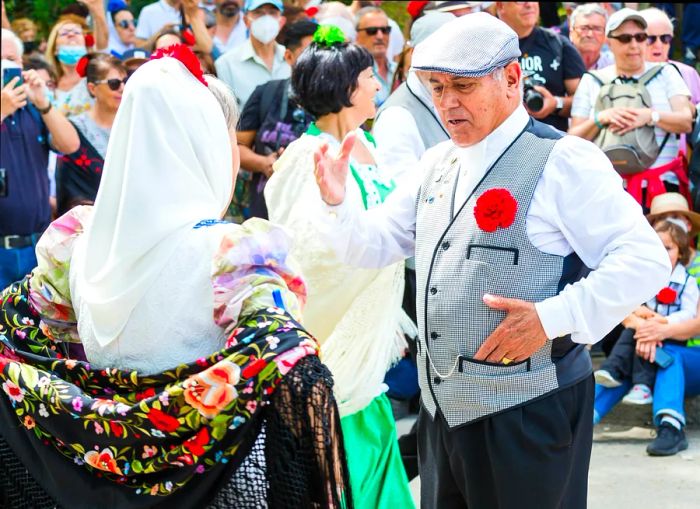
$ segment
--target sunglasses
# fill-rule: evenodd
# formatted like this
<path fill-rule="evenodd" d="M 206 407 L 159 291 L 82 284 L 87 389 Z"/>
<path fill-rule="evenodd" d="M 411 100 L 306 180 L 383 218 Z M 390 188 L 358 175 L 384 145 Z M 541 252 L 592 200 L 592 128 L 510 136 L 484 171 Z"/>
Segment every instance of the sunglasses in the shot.
<path fill-rule="evenodd" d="M 356 30 L 359 31 L 365 31 L 368 35 L 372 36 L 376 35 L 379 31 L 386 35 L 390 34 L 391 30 L 391 26 L 384 26 L 380 27 L 374 27 L 360 28 Z"/>
<path fill-rule="evenodd" d="M 136 24 L 135 20 L 122 20 L 117 23 L 117 26 L 123 29 L 133 28 L 137 25 Z"/>
<path fill-rule="evenodd" d="M 629 44 L 633 38 L 636 42 L 641 43 L 647 41 L 648 37 L 646 33 L 642 32 L 634 34 L 622 34 L 617 36 L 609 35 L 608 38 L 615 39 L 619 41 L 623 44 Z"/>
<path fill-rule="evenodd" d="M 118 91 L 122 84 L 125 85 L 129 77 L 127 77 L 123 79 L 115 79 L 117 78 L 94 81 L 94 84 L 97 85 L 105 83 L 112 91 Z"/>
<path fill-rule="evenodd" d="M 649 44 L 653 44 L 656 42 L 657 38 L 664 44 L 670 44 L 672 40 L 673 36 L 672 34 L 664 34 L 658 36 L 654 35 L 650 35 L 647 37 Z"/>

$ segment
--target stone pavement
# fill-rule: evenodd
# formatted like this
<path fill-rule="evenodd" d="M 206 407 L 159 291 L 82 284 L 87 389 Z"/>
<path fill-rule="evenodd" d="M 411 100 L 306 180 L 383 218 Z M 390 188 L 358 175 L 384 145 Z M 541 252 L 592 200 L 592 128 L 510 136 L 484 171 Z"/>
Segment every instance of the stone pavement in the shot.
<path fill-rule="evenodd" d="M 689 449 L 672 457 L 649 457 L 645 451 L 646 444 L 652 439 L 653 428 L 641 425 L 636 427 L 602 423 L 594 430 L 594 441 L 589 478 L 589 509 L 700 509 L 700 429 L 694 427 L 686 432 L 690 445 Z M 408 416 L 397 422 L 397 429 L 400 435 L 409 430 L 415 417 Z M 417 507 L 420 493 L 420 479 L 414 479 L 410 485 Z"/>

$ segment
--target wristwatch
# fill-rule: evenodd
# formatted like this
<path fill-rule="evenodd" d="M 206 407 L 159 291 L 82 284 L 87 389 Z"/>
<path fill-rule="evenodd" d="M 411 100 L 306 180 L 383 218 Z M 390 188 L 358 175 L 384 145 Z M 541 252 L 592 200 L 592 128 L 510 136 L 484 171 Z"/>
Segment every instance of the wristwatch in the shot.
<path fill-rule="evenodd" d="M 564 97 L 554 96 L 556 103 L 555 111 L 558 112 L 562 110 L 564 106 Z"/>
<path fill-rule="evenodd" d="M 660 114 L 657 110 L 652 110 L 651 113 L 651 120 L 650 122 L 651 126 L 656 126 L 657 124 L 660 120 Z"/>
<path fill-rule="evenodd" d="M 52 107 L 52 103 L 49 101 L 47 106 L 45 108 L 41 109 L 37 107 L 37 111 L 42 115 L 44 115 L 48 113 L 51 109 Z"/>

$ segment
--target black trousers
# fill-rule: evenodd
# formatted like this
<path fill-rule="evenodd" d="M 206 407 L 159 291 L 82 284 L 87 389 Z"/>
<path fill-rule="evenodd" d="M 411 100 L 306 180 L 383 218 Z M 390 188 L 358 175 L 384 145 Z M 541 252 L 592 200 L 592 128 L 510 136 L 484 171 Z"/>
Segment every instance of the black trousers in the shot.
<path fill-rule="evenodd" d="M 633 384 L 644 384 L 653 389 L 657 369 L 656 365 L 640 357 L 636 353 L 636 342 L 634 339 L 635 330 L 630 328 L 625 328 L 620 335 L 618 339 L 605 362 L 601 365 L 601 369 L 609 371 L 614 378 L 620 381 L 631 380 Z"/>
<path fill-rule="evenodd" d="M 421 509 L 585 509 L 587 501 L 588 471 L 592 444 L 594 383 L 592 376 L 572 386 L 540 399 L 450 431 L 444 419 L 438 414 L 434 421 L 422 407 L 418 419 L 419 460 L 421 484 Z"/>

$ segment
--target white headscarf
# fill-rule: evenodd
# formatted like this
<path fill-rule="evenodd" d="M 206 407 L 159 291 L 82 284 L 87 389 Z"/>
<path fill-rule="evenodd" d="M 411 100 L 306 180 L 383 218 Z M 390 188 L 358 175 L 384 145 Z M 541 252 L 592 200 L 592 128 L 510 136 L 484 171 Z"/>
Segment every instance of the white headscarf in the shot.
<path fill-rule="evenodd" d="M 76 286 L 90 313 L 96 339 L 102 347 L 119 337 L 131 314 L 189 230 L 202 219 L 218 219 L 229 202 L 232 189 L 232 165 L 231 144 L 222 109 L 212 93 L 188 71 L 180 61 L 168 57 L 148 62 L 138 69 L 129 80 L 111 132 L 101 183 L 95 202 L 92 222 L 76 249 L 85 250 L 78 259 Z"/>

